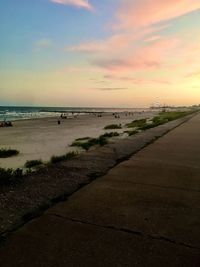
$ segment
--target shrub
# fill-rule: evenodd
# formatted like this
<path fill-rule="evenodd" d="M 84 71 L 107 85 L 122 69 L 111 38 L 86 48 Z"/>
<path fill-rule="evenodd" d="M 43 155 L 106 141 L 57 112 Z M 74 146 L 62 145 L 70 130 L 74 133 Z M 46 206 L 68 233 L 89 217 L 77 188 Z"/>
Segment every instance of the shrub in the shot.
<path fill-rule="evenodd" d="M 73 151 L 71 152 L 70 152 L 64 155 L 58 156 L 52 156 L 50 162 L 51 163 L 53 164 L 56 163 L 66 160 L 69 160 L 75 157 L 78 153 Z"/>
<path fill-rule="evenodd" d="M 26 161 L 25 166 L 27 168 L 32 168 L 40 165 L 43 164 L 42 160 L 29 160 L 31 161 Z"/>
<path fill-rule="evenodd" d="M 108 125 L 104 127 L 105 130 L 110 129 L 121 129 L 122 128 L 121 124 L 110 124 L 112 125 Z"/>
<path fill-rule="evenodd" d="M 18 155 L 19 153 L 19 151 L 18 150 L 10 149 L 0 149 L 0 158 L 6 158 Z"/>

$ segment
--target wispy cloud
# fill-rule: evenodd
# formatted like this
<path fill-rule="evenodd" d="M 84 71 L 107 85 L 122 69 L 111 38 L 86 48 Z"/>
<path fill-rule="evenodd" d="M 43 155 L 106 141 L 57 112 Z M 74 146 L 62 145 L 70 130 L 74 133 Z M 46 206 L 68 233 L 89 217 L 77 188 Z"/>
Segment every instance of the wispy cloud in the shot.
<path fill-rule="evenodd" d="M 178 47 L 180 43 L 178 39 L 174 38 L 168 38 L 170 39 L 165 38 L 158 41 L 154 43 L 151 43 L 151 45 L 138 47 L 133 50 L 135 52 L 129 51 L 128 55 L 124 56 L 123 54 L 119 56 L 115 55 L 115 56 L 110 55 L 105 57 L 104 55 L 92 60 L 92 64 L 99 67 L 115 72 L 126 72 L 138 70 L 144 70 L 157 69 L 162 67 L 166 62 L 173 49 L 174 51 Z"/>
<path fill-rule="evenodd" d="M 168 81 L 163 79 L 147 79 L 143 78 L 142 80 L 140 77 L 140 79 L 129 76 L 110 75 L 105 75 L 104 78 L 108 80 L 116 81 L 120 81 L 127 82 L 130 84 L 130 83 L 138 85 L 145 84 L 159 84 L 168 85 L 172 83 Z"/>
<path fill-rule="evenodd" d="M 123 88 L 113 87 L 104 87 L 106 88 L 102 87 L 104 88 L 96 88 L 97 90 L 104 91 L 114 91 L 127 90 L 127 88 Z"/>
<path fill-rule="evenodd" d="M 52 2 L 57 4 L 68 5 L 75 6 L 73 7 L 83 8 L 91 11 L 94 10 L 94 7 L 90 4 L 88 0 L 49 0 Z"/>
<path fill-rule="evenodd" d="M 97 69 L 101 69 L 110 75 L 114 75 L 120 77 L 120 81 L 138 84 L 170 84 L 170 77 L 167 79 L 141 79 L 131 78 L 131 74 L 136 74 L 145 73 L 148 78 L 149 73 L 157 71 L 163 73 L 176 72 L 184 77 L 183 69 L 188 67 L 189 63 L 192 70 L 200 65 L 196 58 L 200 51 L 199 45 L 193 43 L 197 43 L 197 39 L 188 38 L 183 32 L 176 32 L 176 25 L 174 19 L 200 9 L 200 0 L 170 0 L 166 1 L 156 0 L 119 0 L 119 5 L 114 16 L 116 19 L 110 24 L 112 24 L 110 37 L 100 40 L 96 40 L 80 43 L 66 48 L 67 52 L 82 53 L 86 55 L 91 66 Z M 172 31 L 164 32 L 170 27 L 174 27 Z M 197 35 L 191 33 L 191 37 Z"/>
<path fill-rule="evenodd" d="M 160 39 L 162 39 L 162 37 L 158 35 L 154 35 L 156 36 L 152 36 L 144 40 L 146 42 L 154 42 Z"/>
<path fill-rule="evenodd" d="M 166 0 L 168 1 L 162 0 L 134 0 L 136 1 L 130 0 L 121 0 L 121 5 L 117 13 L 118 23 L 118 27 L 126 29 L 132 27 L 145 27 L 157 23 L 173 19 L 181 16 L 196 10 L 200 8 L 200 0 Z"/>

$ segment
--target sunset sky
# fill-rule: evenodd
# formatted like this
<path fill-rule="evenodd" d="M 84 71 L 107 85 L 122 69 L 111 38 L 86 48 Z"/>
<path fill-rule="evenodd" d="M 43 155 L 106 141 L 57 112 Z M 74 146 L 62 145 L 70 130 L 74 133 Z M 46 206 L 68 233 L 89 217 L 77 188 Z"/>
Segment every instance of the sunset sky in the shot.
<path fill-rule="evenodd" d="M 200 0 L 45 0 L 1 0 L 0 7 L 0 105 L 15 105 L 89 107 L 147 107 L 153 104 L 184 105 L 200 104 Z"/>

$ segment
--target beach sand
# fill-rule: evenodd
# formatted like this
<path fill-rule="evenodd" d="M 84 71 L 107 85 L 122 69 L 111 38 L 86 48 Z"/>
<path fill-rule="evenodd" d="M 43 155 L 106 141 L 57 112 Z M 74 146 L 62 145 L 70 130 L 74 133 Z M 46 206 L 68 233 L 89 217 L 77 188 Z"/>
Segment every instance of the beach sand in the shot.
<path fill-rule="evenodd" d="M 71 143 L 77 138 L 88 137 L 96 137 L 107 132 L 117 131 L 121 133 L 126 130 L 124 127 L 120 130 L 103 130 L 104 127 L 109 124 L 122 124 L 122 126 L 135 119 L 144 118 L 150 118 L 156 115 L 154 111 L 149 110 L 144 112 L 135 112 L 134 114 L 126 116 L 125 113 L 121 113 L 119 118 L 115 118 L 112 114 L 106 113 L 101 116 L 103 117 L 98 117 L 93 114 L 83 115 L 74 118 L 62 119 L 60 125 L 58 125 L 57 121 L 60 117 L 16 121 L 13 123 L 13 127 L 4 128 L 0 128 L 0 148 L 10 148 L 19 150 L 19 155 L 14 157 L 4 159 L 0 159 L 0 167 L 7 168 L 22 168 L 27 160 L 31 160 L 40 159 L 44 161 L 50 161 L 51 156 L 64 154 L 70 151 L 74 151 L 79 150 L 75 147 L 70 147 Z"/>

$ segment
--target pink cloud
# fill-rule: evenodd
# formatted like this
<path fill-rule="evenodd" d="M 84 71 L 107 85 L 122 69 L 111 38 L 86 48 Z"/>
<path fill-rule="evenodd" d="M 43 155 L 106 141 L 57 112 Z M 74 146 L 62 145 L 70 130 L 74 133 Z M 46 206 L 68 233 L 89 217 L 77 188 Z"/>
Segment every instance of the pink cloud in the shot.
<path fill-rule="evenodd" d="M 92 60 L 93 65 L 95 65 L 104 69 L 115 72 L 125 72 L 145 70 L 149 70 L 161 68 L 169 58 L 172 53 L 180 44 L 179 40 L 175 38 L 168 39 L 162 39 L 149 45 L 145 46 L 141 46 L 134 49 L 134 51 L 130 51 L 126 56 L 108 56 L 100 55 L 102 56 Z"/>
<path fill-rule="evenodd" d="M 64 5 L 69 5 L 74 6 L 79 8 L 83 8 L 91 11 L 92 10 L 94 9 L 92 5 L 90 4 L 88 0 L 50 0 L 51 2 Z"/>
<path fill-rule="evenodd" d="M 119 21 L 118 27 L 120 28 L 141 27 L 145 27 L 157 23 L 173 19 L 181 16 L 196 10 L 200 8 L 200 1 L 198 0 L 140 0 L 134 0 L 136 1 L 130 0 L 121 1 L 121 5 L 118 11 L 117 17 Z"/>
<path fill-rule="evenodd" d="M 147 80 L 131 78 L 128 75 L 134 74 L 142 72 L 147 74 L 152 71 L 160 71 L 169 73 L 175 72 L 183 73 L 183 69 L 192 66 L 192 70 L 199 66 L 198 56 L 200 49 L 195 33 L 191 33 L 191 38 L 186 37 L 184 32 L 174 34 L 167 37 L 163 33 L 164 30 L 172 26 L 172 22 L 165 22 L 196 10 L 200 8 L 200 0 L 128 0 L 120 0 L 121 4 L 118 9 L 116 16 L 118 19 L 113 26 L 111 36 L 101 40 L 88 41 L 66 48 L 66 51 L 83 53 L 87 55 L 89 63 L 92 63 L 92 68 L 101 69 L 106 72 L 120 77 L 120 81 L 142 84 L 147 82 L 152 83 L 168 84 L 168 80 L 156 79 Z"/>
<path fill-rule="evenodd" d="M 154 35 L 149 37 L 149 35 L 159 32 L 168 28 L 172 25 L 168 24 L 165 24 L 165 25 L 154 26 L 143 29 L 140 29 L 133 32 L 113 34 L 109 38 L 101 40 L 97 40 L 85 42 L 70 47 L 66 47 L 65 50 L 67 51 L 84 53 L 88 54 L 109 53 L 109 55 L 115 53 L 119 54 L 120 51 L 127 49 L 134 45 L 139 41 L 145 38 L 144 42 L 152 42 L 162 38 L 162 36 L 158 35 Z"/>

